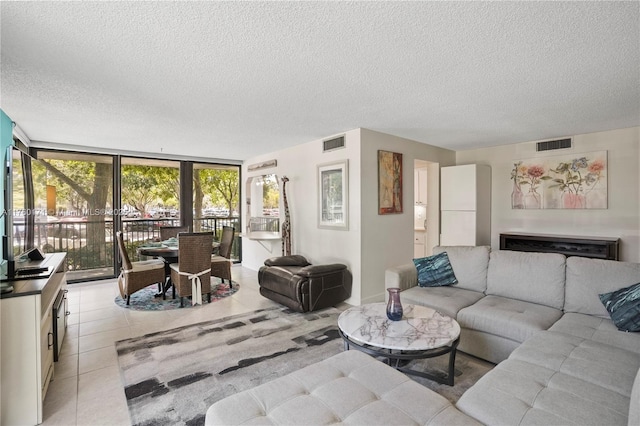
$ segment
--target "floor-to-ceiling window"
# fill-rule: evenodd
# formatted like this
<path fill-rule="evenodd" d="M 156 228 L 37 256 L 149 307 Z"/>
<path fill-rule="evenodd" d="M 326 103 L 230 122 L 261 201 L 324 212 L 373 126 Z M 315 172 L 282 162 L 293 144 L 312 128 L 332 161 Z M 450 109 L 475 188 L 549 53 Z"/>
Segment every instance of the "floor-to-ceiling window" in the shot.
<path fill-rule="evenodd" d="M 159 239 L 161 226 L 175 226 L 180 225 L 180 162 L 176 161 L 129 157 L 121 157 L 120 178 L 121 221 L 124 240 L 130 259 L 134 261 L 139 259 L 137 248 L 146 242 Z"/>
<path fill-rule="evenodd" d="M 232 248 L 232 259 L 239 260 L 240 256 L 240 240 L 238 236 L 240 231 L 239 212 L 240 190 L 240 171 L 238 166 L 200 163 L 194 163 L 193 168 L 193 228 L 195 232 L 212 230 L 216 239 L 220 239 L 223 226 L 230 226 L 234 227 L 236 234 Z"/>
<path fill-rule="evenodd" d="M 160 239 L 160 226 L 169 225 L 189 226 L 194 232 L 212 230 L 219 239 L 223 226 L 233 226 L 239 235 L 240 166 L 185 161 L 38 149 L 32 167 L 36 211 L 47 212 L 36 218 L 35 244 L 46 252 L 67 252 L 68 278 L 70 282 L 117 276 L 119 261 L 114 245 L 114 232 L 121 229 L 129 258 L 133 261 L 141 260 L 136 249 L 146 242 Z M 240 240 L 236 235 L 231 258 L 239 260 L 241 256 Z"/>
<path fill-rule="evenodd" d="M 113 161 L 113 156 L 66 152 L 38 151 L 37 160 L 32 162 L 32 170 L 34 189 L 34 206 L 37 212 L 47 212 L 36 217 L 36 244 L 46 252 L 67 252 L 68 276 L 69 280 L 96 278 L 113 275 Z"/>

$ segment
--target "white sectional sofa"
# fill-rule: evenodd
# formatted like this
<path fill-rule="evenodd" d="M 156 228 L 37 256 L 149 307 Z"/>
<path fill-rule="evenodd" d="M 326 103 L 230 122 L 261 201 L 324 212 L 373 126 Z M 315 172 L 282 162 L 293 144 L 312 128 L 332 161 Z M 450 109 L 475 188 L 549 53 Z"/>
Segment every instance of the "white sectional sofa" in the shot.
<path fill-rule="evenodd" d="M 357 351 L 348 351 L 287 376 L 216 403 L 207 411 L 206 424 L 277 424 L 290 423 L 321 424 L 334 423 L 357 424 L 430 424 L 563 425 L 640 425 L 640 333 L 619 332 L 597 295 L 640 283 L 640 264 L 573 257 L 566 258 L 559 254 L 492 251 L 487 247 L 437 247 L 435 253 L 446 251 L 458 284 L 442 287 L 417 287 L 417 272 L 413 262 L 386 270 L 385 287 L 400 287 L 402 302 L 429 306 L 457 319 L 462 329 L 459 350 L 496 363 L 496 367 L 462 395 L 455 407 L 424 387 L 406 393 L 406 399 L 398 398 L 396 383 L 402 374 L 381 363 L 371 365 Z M 410 417 L 396 416 L 384 417 L 381 413 L 396 412 L 411 413 Z M 359 364 L 376 370 L 359 370 Z M 337 400 L 326 395 L 342 395 Z M 374 381 L 369 375 L 381 378 Z"/>
<path fill-rule="evenodd" d="M 435 254 L 446 251 L 458 283 L 452 286 L 436 287 L 418 287 L 416 265 L 409 263 L 386 271 L 385 286 L 402 288 L 401 299 L 404 303 L 413 303 L 431 307 L 457 319 L 462 329 L 459 350 L 496 363 L 506 359 L 515 348 L 539 331 L 547 329 L 563 316 L 565 269 L 565 257 L 559 254 L 506 251 L 491 252 L 488 246 L 474 247 L 435 247 Z"/>

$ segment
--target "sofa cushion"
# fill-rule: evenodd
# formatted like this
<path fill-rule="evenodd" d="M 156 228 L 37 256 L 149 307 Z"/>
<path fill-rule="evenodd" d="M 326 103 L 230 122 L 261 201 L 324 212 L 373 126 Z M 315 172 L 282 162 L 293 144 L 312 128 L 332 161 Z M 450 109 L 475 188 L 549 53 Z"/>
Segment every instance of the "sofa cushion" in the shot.
<path fill-rule="evenodd" d="M 400 372 L 361 352 L 353 350 L 343 352 L 272 381 L 230 396 L 215 403 L 206 412 L 205 425 L 270 424 L 395 424 L 444 425 L 450 424 L 479 425 L 476 421 L 460 412 L 445 398 L 412 380 Z"/>
<path fill-rule="evenodd" d="M 497 296 L 486 296 L 474 304 L 460 310 L 456 319 L 463 328 L 480 331 L 504 337 L 519 342 L 523 342 L 539 331 L 547 329 L 563 315 L 561 311 L 550 307 Z"/>
<path fill-rule="evenodd" d="M 537 253 L 510 251 L 491 251 L 489 263 L 486 294 L 501 296 L 547 306 L 558 309 L 562 309 L 564 305 L 565 281 L 565 258 L 562 254 L 550 253 Z"/>
<path fill-rule="evenodd" d="M 456 406 L 461 411 L 485 424 L 512 425 L 625 425 L 627 417 L 628 397 L 602 387 L 584 381 L 569 374 L 560 373 L 554 370 L 520 360 L 508 359 L 497 366 L 463 394 Z"/>
<path fill-rule="evenodd" d="M 600 294 L 614 291 L 640 282 L 640 263 L 634 263 L 576 257 L 568 257 L 566 263 L 565 312 L 573 312 L 610 318 L 598 296 Z"/>
<path fill-rule="evenodd" d="M 612 320 L 619 330 L 633 332 L 640 331 L 640 282 L 635 285 L 599 295 L 600 299 L 609 313 Z"/>
<path fill-rule="evenodd" d="M 640 366 L 640 357 L 628 351 L 566 334 L 542 331 L 526 341 L 511 354 L 508 360 L 501 363 L 464 393 L 456 405 L 460 410 L 486 424 L 575 424 L 579 425 L 626 424 L 634 377 L 629 371 L 635 372 Z"/>
<path fill-rule="evenodd" d="M 599 386 L 629 398 L 636 372 L 640 365 L 640 357 L 636 353 L 602 343 L 565 334 L 551 331 L 545 331 L 537 334 L 514 350 L 509 359 L 527 362 L 578 378 L 587 383 Z"/>
<path fill-rule="evenodd" d="M 456 318 L 459 311 L 463 308 L 471 305 L 484 297 L 484 293 L 458 288 L 455 286 L 443 286 L 439 287 L 413 287 L 401 292 L 400 297 L 403 304 L 409 303 L 429 307 L 453 318 Z"/>
<path fill-rule="evenodd" d="M 553 324 L 549 330 L 587 339 L 613 346 L 640 354 L 640 332 L 631 333 L 619 331 L 613 323 L 611 319 L 576 313 L 565 313 L 560 320 Z"/>
<path fill-rule="evenodd" d="M 487 287 L 487 270 L 489 262 L 490 247 L 486 246 L 438 246 L 433 249 L 434 254 L 446 252 L 458 282 L 456 287 L 479 292 L 484 292 Z"/>
<path fill-rule="evenodd" d="M 430 287 L 445 286 L 455 284 L 458 282 L 453 271 L 446 252 L 427 257 L 414 259 L 413 260 L 417 270 L 418 284 L 421 287 Z"/>

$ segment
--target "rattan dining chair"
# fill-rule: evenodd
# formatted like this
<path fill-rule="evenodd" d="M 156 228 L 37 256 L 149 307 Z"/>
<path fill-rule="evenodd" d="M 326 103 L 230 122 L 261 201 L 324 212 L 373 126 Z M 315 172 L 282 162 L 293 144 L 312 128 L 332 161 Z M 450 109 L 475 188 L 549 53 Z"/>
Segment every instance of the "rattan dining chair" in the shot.
<path fill-rule="evenodd" d="M 176 291 L 180 299 L 180 306 L 184 307 L 184 297 L 191 296 L 193 304 L 202 303 L 202 295 L 207 294 L 209 303 L 211 300 L 211 264 L 210 260 L 213 242 L 213 232 L 203 232 L 201 233 L 180 233 L 178 236 L 178 244 L 179 254 L 178 263 L 173 263 L 170 265 L 171 271 L 171 281 L 173 285 L 173 299 L 176 295 Z"/>
<path fill-rule="evenodd" d="M 177 238 L 179 233 L 186 232 L 187 234 L 190 230 L 188 226 L 160 226 L 160 238 L 163 242 L 171 238 Z"/>
<path fill-rule="evenodd" d="M 223 228 L 220 245 L 218 250 L 218 254 L 211 255 L 211 276 L 220 277 L 223 283 L 225 279 L 229 279 L 229 288 L 232 288 L 231 271 L 231 262 L 230 257 L 234 237 L 235 227 L 225 226 Z"/>
<path fill-rule="evenodd" d="M 121 272 L 118 281 L 121 297 L 126 300 L 126 304 L 130 305 L 130 298 L 132 294 L 152 284 L 158 283 L 161 287 L 165 279 L 165 264 L 162 260 L 156 259 L 135 262 L 131 262 L 127 253 L 123 238 L 122 231 L 117 231 L 116 238 L 122 263 Z"/>

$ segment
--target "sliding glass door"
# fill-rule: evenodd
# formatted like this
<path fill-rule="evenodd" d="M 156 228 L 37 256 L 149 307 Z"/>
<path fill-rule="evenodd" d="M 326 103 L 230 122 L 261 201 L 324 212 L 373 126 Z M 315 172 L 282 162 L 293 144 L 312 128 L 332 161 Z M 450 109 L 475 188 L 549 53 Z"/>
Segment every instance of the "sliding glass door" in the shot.
<path fill-rule="evenodd" d="M 112 189 L 113 175 L 113 160 L 111 156 L 77 153 L 45 151 L 38 151 L 37 160 L 32 162 L 32 171 L 34 186 L 34 203 L 35 211 L 44 213 L 36 216 L 36 232 L 35 236 L 37 245 L 46 252 L 67 252 L 68 272 L 68 280 L 76 280 L 96 278 L 113 275 L 113 193 Z"/>

